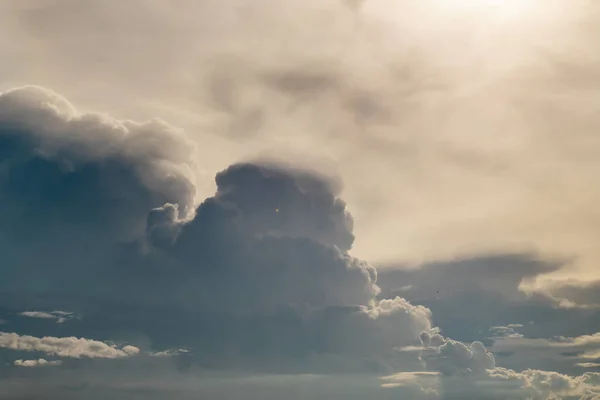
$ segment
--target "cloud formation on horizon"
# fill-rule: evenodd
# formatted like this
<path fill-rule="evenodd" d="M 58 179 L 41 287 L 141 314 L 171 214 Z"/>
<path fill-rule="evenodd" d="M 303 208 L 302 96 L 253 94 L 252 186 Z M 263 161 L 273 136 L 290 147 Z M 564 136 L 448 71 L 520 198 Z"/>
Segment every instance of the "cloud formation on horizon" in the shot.
<path fill-rule="evenodd" d="M 463 304 L 477 298 L 505 310 L 529 306 L 530 299 L 518 288 L 522 281 L 557 267 L 550 263 L 512 256 L 456 262 L 409 271 L 378 272 L 374 266 L 350 254 L 355 239 L 352 217 L 341 197 L 339 183 L 319 174 L 284 164 L 251 162 L 235 163 L 216 174 L 216 192 L 199 203 L 195 200 L 194 148 L 184 134 L 162 121 L 139 123 L 91 113 L 82 113 L 62 97 L 42 87 L 23 87 L 0 93 L 0 200 L 6 206 L 0 213 L 0 248 L 5 256 L 0 292 L 4 299 L 2 311 L 28 317 L 18 333 L 0 332 L 0 348 L 13 352 L 35 352 L 74 360 L 86 368 L 104 370 L 106 361 L 128 371 L 170 363 L 170 373 L 200 370 L 256 374 L 388 376 L 374 393 L 422 399 L 514 398 L 518 399 L 589 398 L 600 393 L 596 372 L 570 376 L 553 371 L 504 368 L 482 341 L 454 340 L 444 336 L 456 314 L 435 316 L 440 304 L 431 301 L 432 288 L 445 285 L 443 304 Z M 22 310 L 71 310 L 84 318 L 44 327 L 30 322 L 57 314 Z M 534 299 L 536 307 L 554 312 L 559 307 L 548 296 Z M 12 366 L 41 366 L 44 361 L 11 359 Z M 454 308 L 454 313 L 468 311 L 478 318 L 481 304 Z M 572 339 L 578 350 L 595 341 L 592 336 Z M 487 321 L 486 335 L 490 328 L 522 322 Z M 70 335 L 37 333 L 41 328 L 54 333 L 68 328 Z M 47 375 L 66 366 L 56 364 L 56 368 L 38 370 Z M 168 355 L 172 357 L 133 357 L 141 354 Z M 530 338 L 514 338 L 526 346 Z M 441 334 L 436 319 L 443 321 Z"/>

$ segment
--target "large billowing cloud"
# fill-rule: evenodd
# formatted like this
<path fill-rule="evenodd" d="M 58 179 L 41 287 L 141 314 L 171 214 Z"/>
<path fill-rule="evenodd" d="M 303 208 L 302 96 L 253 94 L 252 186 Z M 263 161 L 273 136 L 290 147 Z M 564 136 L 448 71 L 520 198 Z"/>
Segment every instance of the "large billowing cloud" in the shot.
<path fill-rule="evenodd" d="M 237 164 L 216 175 L 217 193 L 199 206 L 192 221 L 179 221 L 176 208 L 168 205 L 153 211 L 149 219 L 148 231 L 151 241 L 174 260 L 189 281 L 178 284 L 177 295 L 191 302 L 191 307 L 211 319 L 218 315 L 213 331 L 204 329 L 209 336 L 218 335 L 228 347 L 243 356 L 260 352 L 268 358 L 291 352 L 301 359 L 312 353 L 333 353 L 342 358 L 351 353 L 362 357 L 381 356 L 398 346 L 416 341 L 422 330 L 431 328 L 430 315 L 428 308 L 415 306 L 400 298 L 378 301 L 377 271 L 367 263 L 347 254 L 353 241 L 352 220 L 343 203 L 336 195 L 336 186 L 321 176 L 279 165 Z M 231 331 L 244 331 L 250 322 L 262 333 L 256 337 L 252 332 L 233 335 Z M 222 316 L 233 317 L 223 327 Z M 209 342 L 205 346 L 220 346 Z"/>
<path fill-rule="evenodd" d="M 598 5 L 588 0 L 417 0 L 231 0 L 27 1 L 0 1 L 0 91 L 32 81 L 53 87 L 83 107 L 110 112 L 114 117 L 79 110 L 59 95 L 41 87 L 22 87 L 0 94 L 0 324 L 11 345 L 0 349 L 0 398 L 232 398 L 585 399 L 597 398 L 599 307 L 596 282 L 571 282 L 523 291 L 521 286 L 551 271 L 590 281 L 599 257 L 597 242 L 598 108 Z M 69 357 L 37 351 L 46 337 L 70 350 L 69 338 L 89 338 L 92 350 L 127 342 L 156 357 Z M 493 257 L 428 264 L 407 273 L 377 271 L 363 259 L 413 264 L 522 249 L 539 251 L 540 256 L 574 256 L 567 265 L 523 257 Z M 354 228 L 338 183 L 301 168 L 261 162 L 233 164 L 262 152 L 317 168 L 333 165 L 347 183 L 343 195 L 356 220 Z M 171 126 L 158 120 L 136 123 L 156 115 L 183 126 L 197 146 Z M 335 372 L 357 372 L 351 377 L 314 376 Z M 33 344 L 31 353 L 17 349 L 26 343 Z M 417 347 L 420 331 L 428 349 Z M 232 368 L 244 371 L 241 377 L 228 375 Z M 194 168 L 196 162 L 208 171 L 206 176 Z M 53 364 L 54 368 L 23 368 Z M 67 310 L 72 318 L 52 310 Z"/>
<path fill-rule="evenodd" d="M 265 310 L 284 305 L 337 306 L 350 305 L 367 305 L 378 293 L 376 270 L 366 262 L 352 257 L 347 253 L 353 241 L 351 217 L 345 209 L 345 204 L 337 197 L 330 183 L 316 176 L 278 166 L 239 164 L 231 167 L 217 175 L 217 193 L 199 206 L 192 222 L 167 221 L 177 215 L 171 208 L 156 210 L 151 219 L 159 221 L 158 225 L 149 224 L 150 237 L 159 237 L 161 245 L 170 231 L 175 235 L 164 250 L 175 258 L 191 274 L 197 276 L 193 287 L 180 289 L 193 291 L 188 295 L 202 298 L 198 304 L 209 305 L 214 310 L 224 307 L 232 311 L 248 309 Z"/>
<path fill-rule="evenodd" d="M 322 174 L 279 163 L 253 162 L 234 164 L 216 174 L 216 193 L 198 204 L 195 198 L 194 149 L 181 133 L 164 122 L 137 123 L 79 111 L 61 96 L 40 87 L 23 87 L 0 94 L 0 199 L 6 207 L 0 213 L 0 248 L 5 251 L 0 314 L 7 327 L 0 335 L 1 358 L 10 366 L 31 367 L 52 365 L 56 368 L 19 368 L 22 372 L 50 376 L 74 365 L 104 377 L 111 367 L 138 377 L 145 368 L 163 368 L 178 378 L 181 370 L 192 376 L 203 371 L 258 373 L 264 378 L 277 374 L 355 374 L 370 381 L 363 386 L 376 398 L 452 399 L 457 398 L 585 398 L 599 393 L 593 372 L 569 375 L 532 368 L 521 360 L 510 369 L 483 345 L 492 341 L 470 339 L 475 331 L 464 328 L 472 317 L 488 335 L 506 335 L 490 348 L 498 354 L 514 351 L 506 348 L 509 339 L 532 351 L 531 333 L 523 319 L 540 310 L 559 314 L 567 310 L 561 297 L 584 301 L 566 290 L 529 295 L 520 290 L 520 284 L 558 267 L 523 256 L 496 257 L 425 266 L 417 270 L 391 270 L 379 275 L 372 265 L 351 255 L 354 240 L 353 219 L 340 195 L 340 182 Z M 572 361 L 580 370 L 594 365 L 595 335 L 563 341 L 565 350 L 586 353 Z M 139 387 L 160 388 L 161 383 L 147 381 L 149 374 L 142 379 Z M 121 388 L 105 382 L 105 391 L 122 395 Z M 457 333 L 459 341 L 442 336 L 435 325 L 439 323 L 445 335 Z M 488 310 L 500 311 L 486 319 L 480 314 Z M 272 386 L 263 381 L 258 392 Z M 591 303 L 575 309 L 590 310 Z M 38 353 L 30 359 L 22 358 L 29 353 Z M 48 355 L 59 359 L 45 362 Z M 547 344 L 553 351 L 561 346 Z"/>
<path fill-rule="evenodd" d="M 105 115 L 79 112 L 63 97 L 45 88 L 29 86 L 0 93 L 0 217 L 0 248 L 3 254 L 3 278 L 0 287 L 33 291 L 50 289 L 59 282 L 63 282 L 62 292 L 67 293 L 87 282 L 87 289 L 104 278 L 99 269 L 115 268 L 123 248 L 144 238 L 148 211 L 167 202 L 177 203 L 182 214 L 192 211 L 194 198 L 193 145 L 174 128 L 159 120 L 143 123 L 120 121 Z"/>
<path fill-rule="evenodd" d="M 291 370 L 356 371 L 388 369 L 399 363 L 393 348 L 418 344 L 421 331 L 431 329 L 431 313 L 426 307 L 416 306 L 399 297 L 378 300 L 377 272 L 371 265 L 348 254 L 354 240 L 352 218 L 339 196 L 340 183 L 317 173 L 273 163 L 244 163 L 231 166 L 216 175 L 217 192 L 196 207 L 194 203 L 193 146 L 175 129 L 160 121 L 141 123 L 116 120 L 108 116 L 79 112 L 63 97 L 40 87 L 24 87 L 0 94 L 1 198 L 5 206 L 0 214 L 0 248 L 6 249 L 5 280 L 0 285 L 8 303 L 23 316 L 48 318 L 54 314 L 28 311 L 24 314 L 21 309 L 69 309 L 81 317 L 67 324 L 73 335 L 110 340 L 114 335 L 140 341 L 141 345 L 165 352 L 173 348 L 193 348 L 186 356 L 205 366 L 256 368 L 274 371 Z M 39 323 L 20 321 L 29 336 L 14 336 L 13 344 L 36 335 L 58 335 L 63 327 Z M 15 322 L 9 311 L 6 317 Z"/>

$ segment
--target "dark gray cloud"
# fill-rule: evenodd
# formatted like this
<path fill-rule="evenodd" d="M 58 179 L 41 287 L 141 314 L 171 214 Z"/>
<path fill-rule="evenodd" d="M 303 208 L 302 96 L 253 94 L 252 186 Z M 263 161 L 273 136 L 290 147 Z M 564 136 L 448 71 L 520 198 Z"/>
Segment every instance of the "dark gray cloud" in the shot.
<path fill-rule="evenodd" d="M 337 197 L 338 185 L 318 175 L 280 165 L 244 163 L 231 166 L 216 176 L 217 192 L 199 206 L 192 221 L 179 220 L 175 207 L 167 206 L 153 211 L 149 219 L 149 236 L 162 252 L 173 259 L 187 281 L 178 283 L 177 295 L 186 300 L 193 310 L 201 313 L 204 321 L 212 321 L 202 331 L 208 339 L 196 344 L 197 349 L 203 346 L 205 351 L 223 346 L 229 348 L 229 356 L 256 361 L 259 356 L 267 363 L 279 362 L 279 370 L 286 367 L 281 365 L 281 357 L 291 357 L 314 368 L 352 370 L 386 368 L 390 361 L 384 361 L 379 357 L 390 358 L 393 347 L 418 340 L 420 331 L 429 328 L 429 310 L 411 305 L 399 297 L 380 302 L 374 300 L 378 292 L 376 270 L 367 263 L 347 254 L 353 242 L 352 221 L 343 201 Z M 213 358 L 219 363 L 227 362 L 220 350 Z M 323 358 L 327 353 L 339 361 Z"/>
<path fill-rule="evenodd" d="M 192 168 L 194 146 L 172 127 L 158 120 L 145 123 L 119 121 L 104 115 L 78 112 L 69 102 L 57 94 L 41 87 L 29 86 L 0 93 L 0 248 L 3 254 L 3 278 L 0 289 L 38 291 L 51 290 L 59 285 L 63 294 L 86 284 L 86 291 L 106 275 L 98 270 L 117 263 L 123 246 L 144 239 L 148 211 L 167 202 L 177 203 L 182 214 L 191 210 L 195 193 Z"/>
<path fill-rule="evenodd" d="M 541 260 L 534 256 L 525 254 L 487 256 L 461 260 L 428 264 L 415 268 L 379 268 L 378 285 L 382 288 L 381 297 L 401 295 L 415 304 L 423 304 L 432 310 L 434 325 L 439 326 L 448 337 L 467 342 L 478 340 L 491 344 L 489 337 L 497 335 L 489 330 L 494 327 L 522 325 L 517 331 L 527 337 L 578 336 L 596 332 L 600 327 L 597 316 L 598 311 L 592 308 L 566 307 L 552 295 L 555 289 L 548 292 L 539 291 L 528 293 L 521 290 L 520 286 L 561 267 L 561 263 Z M 586 291 L 579 291 L 577 286 L 557 286 L 557 296 L 562 293 L 573 301 L 580 299 Z M 572 292 L 566 293 L 566 288 Z"/>
<path fill-rule="evenodd" d="M 182 293 L 190 291 L 189 295 L 200 299 L 197 307 L 209 306 L 213 310 L 225 309 L 229 311 L 268 310 L 284 305 L 339 306 L 350 305 L 367 305 L 378 292 L 376 270 L 367 263 L 348 255 L 353 239 L 352 220 L 343 203 L 334 193 L 332 185 L 316 176 L 278 166 L 267 165 L 239 164 L 228 168 L 216 176 L 217 193 L 199 206 L 193 220 L 180 222 L 174 219 L 170 225 L 167 220 L 176 216 L 173 209 L 168 207 L 155 211 L 150 220 L 159 224 L 149 226 L 150 236 L 161 238 L 157 244 L 174 243 L 162 249 L 174 258 L 186 272 L 195 276 L 193 288 L 180 288 Z M 170 240 L 165 239 L 165 229 L 178 235 Z"/>
<path fill-rule="evenodd" d="M 9 279 L 0 283 L 0 295 L 6 308 L 2 312 L 20 337 L 80 337 L 134 344 L 144 351 L 168 353 L 174 349 L 191 349 L 171 355 L 182 367 L 190 363 L 212 368 L 299 372 L 326 372 L 391 371 L 401 363 L 393 348 L 418 344 L 420 331 L 431 329 L 429 309 L 409 303 L 399 297 L 378 301 L 377 271 L 371 265 L 348 254 L 354 241 L 352 218 L 339 196 L 341 184 L 317 173 L 274 163 L 245 163 L 233 165 L 216 175 L 216 194 L 194 206 L 193 148 L 175 129 L 162 122 L 135 123 L 89 113 L 83 114 L 58 95 L 40 87 L 27 87 L 0 94 L 1 200 L 6 206 L 0 214 L 0 247 L 8 250 L 2 270 Z M 37 310 L 66 309 L 80 317 L 65 324 L 48 324 L 39 318 L 54 315 Z"/>

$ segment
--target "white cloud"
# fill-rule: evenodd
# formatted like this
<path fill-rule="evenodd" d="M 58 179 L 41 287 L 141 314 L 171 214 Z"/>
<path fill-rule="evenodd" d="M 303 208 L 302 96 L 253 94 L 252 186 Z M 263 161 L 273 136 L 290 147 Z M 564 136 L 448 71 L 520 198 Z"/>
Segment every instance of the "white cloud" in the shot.
<path fill-rule="evenodd" d="M 496 390 L 505 392 L 516 383 L 521 386 L 514 392 L 536 399 L 541 399 L 566 397 L 570 398 L 596 395 L 600 395 L 599 374 L 595 373 L 587 373 L 575 377 L 566 375 L 551 371 L 529 370 L 518 372 L 502 368 L 497 368 L 488 372 L 488 376 L 491 380 L 492 384 L 497 383 Z M 486 387 L 482 384 L 482 388 Z"/>
<path fill-rule="evenodd" d="M 62 357 L 79 358 L 85 357 L 90 358 L 120 358 L 133 356 L 139 354 L 139 348 L 128 345 L 123 347 L 119 347 L 102 342 L 84 338 L 68 337 L 43 337 L 41 338 L 13 333 L 0 332 L 0 348 L 23 351 L 34 351 Z"/>
<path fill-rule="evenodd" d="M 497 366 L 494 356 L 479 341 L 469 345 L 436 335 L 424 334 L 422 357 L 426 364 L 428 370 L 441 373 L 439 384 L 440 391 L 450 398 L 477 399 L 530 399 L 540 400 L 566 398 L 581 398 L 585 396 L 600 395 L 600 373 L 587 373 L 577 376 L 572 376 L 552 371 L 533 369 L 525 369 L 521 372 Z M 516 341 L 525 339 L 504 339 Z"/>
<path fill-rule="evenodd" d="M 73 318 L 73 313 L 70 312 L 60 311 L 45 312 L 39 311 L 26 311 L 18 314 L 21 316 L 32 318 L 45 319 L 54 319 L 58 323 L 63 323 L 68 320 Z"/>
<path fill-rule="evenodd" d="M 586 368 L 598 368 L 600 367 L 600 363 L 582 362 L 580 363 L 576 363 L 575 365 L 579 367 Z"/>
<path fill-rule="evenodd" d="M 523 335 L 515 331 L 515 329 L 521 328 L 524 326 L 520 324 L 510 324 L 506 326 L 493 326 L 489 329 L 492 334 L 496 337 L 509 337 L 516 338 L 523 337 Z"/>
<path fill-rule="evenodd" d="M 174 349 L 168 349 L 170 350 L 166 350 L 158 352 L 150 353 L 149 356 L 154 357 L 168 357 L 180 355 L 180 354 L 189 352 L 189 350 L 185 349 L 178 349 L 172 350 Z"/>
<path fill-rule="evenodd" d="M 33 360 L 15 360 L 13 364 L 16 366 L 23 367 L 34 367 L 55 366 L 62 365 L 62 361 L 58 360 L 52 361 L 48 361 L 44 359 L 40 358 L 41 359 Z"/>

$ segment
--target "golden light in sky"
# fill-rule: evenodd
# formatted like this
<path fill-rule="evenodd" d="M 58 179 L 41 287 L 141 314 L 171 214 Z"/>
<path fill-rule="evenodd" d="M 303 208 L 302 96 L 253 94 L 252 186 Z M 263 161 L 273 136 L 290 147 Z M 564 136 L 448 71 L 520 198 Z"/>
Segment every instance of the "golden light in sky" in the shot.
<path fill-rule="evenodd" d="M 449 7 L 464 11 L 471 12 L 493 13 L 499 16 L 504 15 L 518 16 L 527 11 L 532 4 L 532 0 L 440 0 L 440 2 Z"/>

